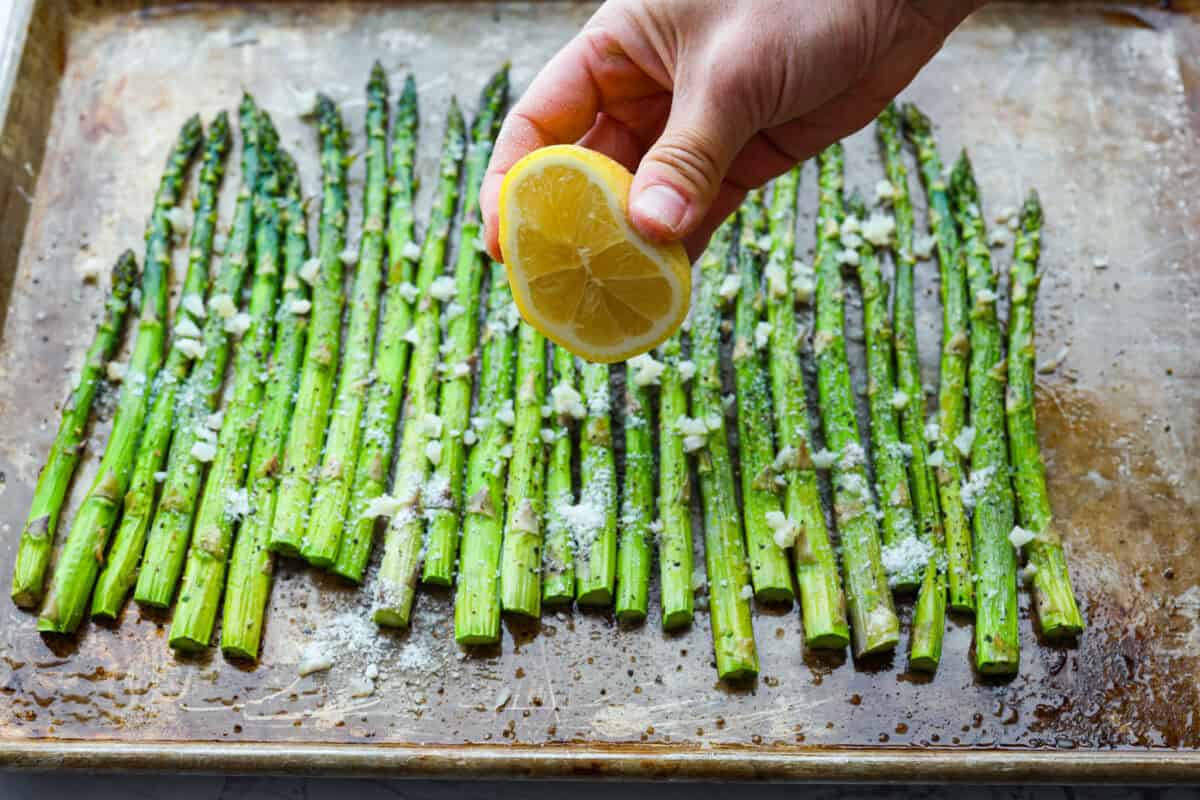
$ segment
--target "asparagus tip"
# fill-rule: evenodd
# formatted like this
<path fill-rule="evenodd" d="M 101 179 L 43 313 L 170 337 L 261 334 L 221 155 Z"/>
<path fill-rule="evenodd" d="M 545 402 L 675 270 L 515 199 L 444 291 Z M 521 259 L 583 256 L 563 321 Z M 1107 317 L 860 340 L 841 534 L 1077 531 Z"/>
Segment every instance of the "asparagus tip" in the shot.
<path fill-rule="evenodd" d="M 111 284 L 115 291 L 126 295 L 137 278 L 138 271 L 136 257 L 132 249 L 127 249 L 118 257 L 111 274 Z"/>
<path fill-rule="evenodd" d="M 901 108 L 906 126 L 912 133 L 920 135 L 932 135 L 932 124 L 928 116 L 923 113 L 914 103 L 907 103 Z"/>

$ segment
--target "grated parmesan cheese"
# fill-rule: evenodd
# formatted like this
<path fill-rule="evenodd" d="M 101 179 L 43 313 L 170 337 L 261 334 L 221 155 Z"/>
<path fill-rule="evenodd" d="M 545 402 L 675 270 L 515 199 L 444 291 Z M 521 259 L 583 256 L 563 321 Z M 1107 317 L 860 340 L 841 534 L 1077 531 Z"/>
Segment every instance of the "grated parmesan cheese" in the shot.
<path fill-rule="evenodd" d="M 182 307 L 196 318 L 204 318 L 207 313 L 205 309 L 205 305 L 202 297 L 196 294 L 188 294 L 182 298 L 181 303 Z"/>
<path fill-rule="evenodd" d="M 644 387 L 659 384 L 661 375 L 666 365 L 655 359 L 648 352 L 627 360 L 627 370 L 632 370 L 632 379 L 635 386 Z"/>
<path fill-rule="evenodd" d="M 726 301 L 731 301 L 736 297 L 740 290 L 740 278 L 736 275 L 727 275 L 724 279 L 719 288 L 718 293 L 721 298 Z"/>
<path fill-rule="evenodd" d="M 1036 534 L 1019 526 L 1014 526 L 1013 530 L 1009 533 L 1008 538 L 1014 548 L 1019 549 L 1030 543 L 1036 539 Z"/>
<path fill-rule="evenodd" d="M 237 313 L 237 307 L 231 295 L 223 292 L 212 297 L 209 302 L 209 309 L 223 319 L 229 319 Z"/>
<path fill-rule="evenodd" d="M 862 235 L 869 242 L 878 247 L 885 247 L 891 244 L 894 236 L 896 227 L 894 218 L 880 212 L 874 212 L 862 226 Z"/>
<path fill-rule="evenodd" d="M 551 395 L 554 412 L 560 415 L 568 415 L 576 419 L 581 419 L 586 416 L 586 409 L 582 402 L 582 396 L 571 385 L 560 383 L 551 389 Z"/>
<path fill-rule="evenodd" d="M 906 407 L 909 399 L 907 394 L 902 391 L 898 390 L 894 392 L 891 402 L 893 409 L 900 410 Z"/>
<path fill-rule="evenodd" d="M 401 257 L 407 260 L 414 261 L 420 257 L 421 253 L 420 246 L 414 241 L 410 240 L 404 244 L 400 252 Z"/>
<path fill-rule="evenodd" d="M 936 238 L 932 235 L 917 236 L 913 244 L 913 256 L 920 261 L 926 261 L 932 258 L 936 243 Z"/>
<path fill-rule="evenodd" d="M 429 461 L 435 466 L 439 465 L 442 453 L 442 446 L 440 441 L 429 441 L 425 447 L 425 454 Z"/>
<path fill-rule="evenodd" d="M 206 349 L 202 343 L 194 339 L 188 338 L 177 339 L 175 345 L 179 351 L 189 358 L 195 360 L 203 357 L 206 351 Z"/>
<path fill-rule="evenodd" d="M 785 549 L 793 545 L 800 529 L 797 524 L 780 511 L 770 511 L 765 514 L 766 525 L 772 530 L 775 543 L 781 548 Z"/>
<path fill-rule="evenodd" d="M 686 383 L 692 379 L 695 375 L 697 370 L 694 362 L 689 360 L 679 361 L 678 368 L 681 381 Z"/>
<path fill-rule="evenodd" d="M 199 327 L 190 319 L 186 317 L 181 317 L 174 327 L 174 334 L 180 337 L 197 339 L 201 337 L 202 333 Z"/>
<path fill-rule="evenodd" d="M 448 276 L 440 276 L 431 283 L 429 293 L 432 297 L 440 302 L 444 302 L 448 301 L 456 295 L 456 287 L 454 279 Z"/>
<path fill-rule="evenodd" d="M 954 440 L 953 443 L 956 449 L 965 457 L 970 455 L 975 436 L 975 429 L 970 426 L 964 426 Z"/>
<path fill-rule="evenodd" d="M 319 280 L 320 270 L 320 261 L 316 258 L 310 258 L 304 262 L 298 272 L 299 277 L 311 286 L 315 286 Z"/>
<path fill-rule="evenodd" d="M 756 349 L 761 350 L 768 346 L 772 328 L 771 323 L 764 321 L 760 321 L 756 326 L 754 332 L 754 345 Z"/>
<path fill-rule="evenodd" d="M 225 321 L 222 328 L 227 332 L 235 336 L 242 336 L 249 328 L 251 324 L 251 319 L 248 313 L 242 312 L 236 314 Z"/>
<path fill-rule="evenodd" d="M 897 195 L 897 188 L 889 181 L 885 179 L 881 179 L 876 183 L 874 191 L 876 204 L 887 203 L 891 203 Z"/>
<path fill-rule="evenodd" d="M 198 441 L 193 444 L 189 454 L 198 461 L 205 463 L 212 461 L 216 454 L 216 445 L 207 441 Z"/>
<path fill-rule="evenodd" d="M 106 363 L 105 370 L 106 376 L 110 382 L 117 383 L 121 382 L 124 378 L 126 373 L 127 365 L 111 361 Z"/>
<path fill-rule="evenodd" d="M 312 305 L 310 301 L 297 299 L 299 300 L 294 300 L 290 303 L 289 310 L 296 315 L 304 315 L 310 312 Z"/>

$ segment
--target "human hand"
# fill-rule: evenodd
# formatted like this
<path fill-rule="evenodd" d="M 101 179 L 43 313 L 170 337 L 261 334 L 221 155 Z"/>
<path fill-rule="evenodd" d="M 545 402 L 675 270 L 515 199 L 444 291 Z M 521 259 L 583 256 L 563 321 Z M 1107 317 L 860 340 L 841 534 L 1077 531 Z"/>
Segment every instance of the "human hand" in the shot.
<path fill-rule="evenodd" d="M 630 221 L 639 232 L 655 241 L 682 241 L 693 259 L 702 251 L 715 228 L 740 205 L 746 193 L 870 122 L 938 50 L 947 34 L 984 0 L 612 0 L 601 7 L 582 30 L 543 68 L 503 124 L 482 189 L 481 203 L 489 253 L 499 261 L 498 198 L 504 173 L 524 155 L 543 146 L 575 142 L 609 155 L 635 173 L 629 200 Z"/>

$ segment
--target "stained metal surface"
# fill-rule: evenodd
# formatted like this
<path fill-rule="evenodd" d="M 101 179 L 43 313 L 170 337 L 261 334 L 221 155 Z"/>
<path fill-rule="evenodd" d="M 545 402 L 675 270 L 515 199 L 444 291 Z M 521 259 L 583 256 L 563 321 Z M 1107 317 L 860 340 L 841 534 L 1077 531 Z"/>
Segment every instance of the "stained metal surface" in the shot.
<path fill-rule="evenodd" d="M 907 93 L 938 121 L 944 159 L 970 145 L 989 218 L 1036 185 L 1047 213 L 1038 342 L 1044 361 L 1063 355 L 1061 366 L 1039 377 L 1038 410 L 1055 507 L 1089 629 L 1076 647 L 1037 642 L 1022 592 L 1022 673 L 1006 683 L 980 679 L 971 669 L 969 621 L 951 621 L 941 668 L 933 679 L 906 671 L 904 639 L 896 657 L 862 662 L 804 652 L 797 609 L 758 608 L 754 622 L 763 673 L 749 688 L 717 685 L 706 614 L 686 633 L 665 636 L 656 620 L 629 629 L 598 613 L 546 614 L 539 625 L 506 625 L 501 647 L 465 653 L 454 646 L 450 597 L 434 590 L 419 594 L 412 634 L 377 633 L 364 614 L 369 594 L 283 561 L 272 596 L 261 666 L 175 656 L 166 645 L 165 620 L 129 608 L 116 626 L 85 624 L 77 640 L 43 639 L 29 614 L 0 602 L 0 765 L 229 770 L 843 779 L 1047 780 L 1200 778 L 1200 544 L 1200 366 L 1200 270 L 1195 88 L 1197 27 L 1189 16 L 1155 11 L 1012 5 L 990 9 L 968 22 Z M 395 86 L 412 69 L 421 91 L 421 169 L 431 177 L 445 107 L 454 92 L 471 108 L 487 74 L 510 57 L 517 88 L 589 16 L 591 3 L 216 6 L 76 3 L 62 21 L 64 70 L 47 130 L 23 128 L 19 135 L 46 143 L 19 260 L 0 255 L 0 273 L 12 282 L 0 345 L 0 573 L 7 581 L 36 475 L 54 434 L 58 409 L 102 305 L 102 289 L 80 283 L 76 266 L 138 244 L 164 153 L 186 115 L 233 108 L 245 88 L 272 112 L 312 194 L 319 183 L 314 134 L 299 117 L 318 88 L 341 102 L 357 146 L 362 144 L 363 85 L 372 59 L 381 58 Z M 928 262 L 919 271 L 920 342 L 929 384 L 936 384 L 936 269 Z M 848 141 L 848 184 L 869 190 L 882 175 L 870 130 Z M 338 653 L 331 671 L 299 678 L 301 651 L 313 639 Z M 815 182 L 812 168 L 805 172 L 799 248 L 812 249 Z M 95 428 L 72 502 L 90 480 L 107 431 L 107 411 Z M 363 165 L 352 169 L 352 243 L 357 241 Z M 226 222 L 238 169 L 232 163 L 222 202 Z M 369 663 L 381 672 L 372 693 L 362 680 Z M 16 90 L 34 93 L 48 85 L 27 78 Z"/>

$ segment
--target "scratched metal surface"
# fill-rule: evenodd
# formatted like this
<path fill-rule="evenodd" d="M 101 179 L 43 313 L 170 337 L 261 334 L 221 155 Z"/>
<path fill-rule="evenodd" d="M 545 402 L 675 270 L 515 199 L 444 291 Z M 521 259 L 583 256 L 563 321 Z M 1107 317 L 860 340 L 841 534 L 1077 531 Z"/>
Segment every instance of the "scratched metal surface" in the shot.
<path fill-rule="evenodd" d="M 1200 275 L 1194 121 L 1189 112 L 1196 26 L 1187 17 L 1157 12 L 1105 13 L 1082 7 L 1006 7 L 990 9 L 969 22 L 906 93 L 937 120 L 945 158 L 969 144 L 981 179 L 989 218 L 1037 185 L 1048 213 L 1038 342 L 1045 359 L 1068 348 L 1060 368 L 1039 378 L 1038 407 L 1054 502 L 1089 628 L 1077 647 L 1042 645 L 1032 633 L 1028 596 L 1022 595 L 1022 668 L 1011 682 L 982 681 L 970 669 L 970 625 L 951 621 L 941 668 L 933 679 L 907 672 L 903 656 L 868 662 L 804 653 L 797 610 L 757 609 L 755 627 L 763 673 L 753 686 L 730 689 L 716 683 L 706 614 L 682 635 L 664 635 L 656 621 L 629 630 L 598 614 L 546 615 L 538 626 L 506 626 L 501 647 L 467 654 L 454 647 L 448 595 L 422 591 L 411 635 L 376 634 L 362 618 L 367 595 L 288 562 L 277 571 L 261 665 L 252 669 L 215 655 L 177 658 L 166 645 L 164 620 L 129 609 L 116 627 L 86 624 L 75 642 L 42 639 L 31 615 L 0 602 L 0 747 L 64 741 L 326 743 L 449 745 L 570 745 L 552 752 L 674 754 L 707 751 L 731 765 L 758 752 L 801 755 L 849 746 L 910 754 L 916 749 L 1190 752 L 1199 746 L 1200 594 L 1196 536 L 1200 515 L 1200 367 Z M 397 87 L 404 71 L 415 70 L 421 93 L 421 165 L 429 176 L 450 93 L 473 100 L 487 73 L 510 57 L 517 88 L 589 16 L 590 3 L 369 6 L 268 4 L 216 10 L 196 4 L 126 11 L 123 4 L 80 4 L 66 20 L 65 65 L 19 261 L 0 264 L 14 282 L 0 342 L 0 575 L 8 576 L 37 471 L 52 439 L 59 401 L 90 337 L 103 292 L 77 278 L 77 265 L 138 245 L 162 157 L 182 119 L 234 107 L 244 87 L 272 112 L 311 192 L 318 177 L 313 133 L 298 116 L 316 88 L 338 98 L 360 143 L 364 80 L 372 58 L 381 58 Z M 929 383 L 936 382 L 935 269 L 927 263 L 920 272 L 920 338 Z M 848 184 L 870 189 L 881 174 L 870 132 L 848 141 Z M 313 638 L 330 641 L 340 655 L 328 673 L 297 677 L 301 649 Z M 815 182 L 807 169 L 799 247 L 811 248 Z M 90 479 L 108 427 L 101 414 L 73 498 Z M 370 695 L 361 682 L 369 662 L 381 672 Z M 352 170 L 357 228 L 362 167 Z"/>

